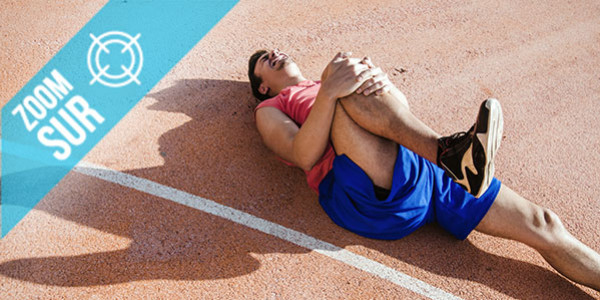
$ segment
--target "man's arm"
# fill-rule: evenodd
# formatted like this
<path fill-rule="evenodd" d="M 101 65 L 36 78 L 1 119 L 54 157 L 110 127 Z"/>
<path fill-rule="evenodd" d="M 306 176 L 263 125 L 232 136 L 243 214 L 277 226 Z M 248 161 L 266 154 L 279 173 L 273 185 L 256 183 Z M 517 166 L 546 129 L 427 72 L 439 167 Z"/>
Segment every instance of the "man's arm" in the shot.
<path fill-rule="evenodd" d="M 271 107 L 266 107 L 259 109 L 256 113 L 256 124 L 265 145 L 277 155 L 283 159 L 293 163 L 304 170 L 310 170 L 323 154 L 329 140 L 329 135 L 335 107 L 335 98 L 331 98 L 323 95 L 320 91 L 309 115 L 302 127 L 300 128 L 286 115 L 278 109 Z"/>

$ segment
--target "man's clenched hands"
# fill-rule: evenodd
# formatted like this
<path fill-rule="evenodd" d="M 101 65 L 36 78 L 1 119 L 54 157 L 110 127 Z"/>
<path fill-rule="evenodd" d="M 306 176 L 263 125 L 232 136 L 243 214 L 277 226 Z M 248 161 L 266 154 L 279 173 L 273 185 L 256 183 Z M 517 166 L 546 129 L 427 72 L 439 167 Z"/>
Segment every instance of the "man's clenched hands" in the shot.
<path fill-rule="evenodd" d="M 389 92 L 392 85 L 386 73 L 381 70 L 381 68 L 374 66 L 369 57 L 364 57 L 361 63 L 368 65 L 370 69 L 363 71 L 359 77 L 360 82 L 361 81 L 366 78 L 367 79 L 363 83 L 356 91 L 358 94 L 362 93 L 366 96 L 374 92 L 378 95 L 384 93 Z"/>
<path fill-rule="evenodd" d="M 368 95 L 374 92 L 380 94 L 389 91 L 390 82 L 386 74 L 381 69 L 374 66 L 368 57 L 363 58 L 365 59 L 350 58 L 351 52 L 339 52 L 327 66 L 323 72 L 321 77 L 322 83 L 321 92 L 326 94 L 329 98 L 334 99 L 345 97 L 355 92 Z"/>

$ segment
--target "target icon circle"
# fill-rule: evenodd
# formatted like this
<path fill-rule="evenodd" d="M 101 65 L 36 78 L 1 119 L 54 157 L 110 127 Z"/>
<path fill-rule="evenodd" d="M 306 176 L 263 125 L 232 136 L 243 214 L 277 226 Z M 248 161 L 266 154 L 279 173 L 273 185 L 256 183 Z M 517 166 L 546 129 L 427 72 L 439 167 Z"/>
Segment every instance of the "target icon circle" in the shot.
<path fill-rule="evenodd" d="M 125 32 L 117 31 L 109 31 L 97 37 L 92 34 L 89 34 L 93 41 L 88 51 L 87 60 L 88 68 L 93 78 L 90 82 L 91 85 L 97 82 L 110 87 L 121 87 L 133 82 L 141 84 L 138 78 L 143 65 L 143 55 L 142 50 L 137 40 L 142 35 L 138 33 L 134 38 Z M 107 56 L 117 57 L 119 61 L 117 64 L 108 62 Z"/>

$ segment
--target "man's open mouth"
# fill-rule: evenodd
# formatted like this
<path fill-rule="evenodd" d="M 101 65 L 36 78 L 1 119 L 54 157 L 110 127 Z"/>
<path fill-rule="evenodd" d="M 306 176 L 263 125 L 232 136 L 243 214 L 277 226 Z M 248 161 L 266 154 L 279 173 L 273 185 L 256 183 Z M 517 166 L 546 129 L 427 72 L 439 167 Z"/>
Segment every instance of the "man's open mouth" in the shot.
<path fill-rule="evenodd" d="M 271 67 L 271 68 L 276 69 L 282 68 L 281 67 L 285 61 L 289 56 L 283 53 L 279 53 L 278 55 L 271 58 L 269 62 Z"/>

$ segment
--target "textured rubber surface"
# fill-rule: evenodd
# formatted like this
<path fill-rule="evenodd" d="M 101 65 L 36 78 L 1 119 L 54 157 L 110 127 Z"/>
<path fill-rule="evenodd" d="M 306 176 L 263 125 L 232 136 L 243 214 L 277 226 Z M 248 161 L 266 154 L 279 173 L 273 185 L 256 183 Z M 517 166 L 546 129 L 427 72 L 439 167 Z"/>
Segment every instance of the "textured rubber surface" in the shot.
<path fill-rule="evenodd" d="M 501 105 L 497 99 L 491 98 L 486 100 L 483 104 L 488 113 L 487 117 L 485 121 L 486 122 L 485 133 L 474 133 L 479 140 L 485 151 L 485 161 L 486 167 L 482 185 L 478 192 L 474 193 L 476 197 L 480 197 L 485 191 L 494 177 L 495 169 L 494 159 L 499 149 L 501 143 L 503 130 L 503 117 Z"/>
<path fill-rule="evenodd" d="M 495 98 L 490 98 L 486 103 L 486 105 L 490 111 L 491 118 L 488 119 L 488 128 L 492 128 L 490 130 L 491 134 L 487 137 L 486 144 L 486 154 L 489 158 L 487 162 L 488 165 L 485 180 L 485 185 L 488 186 L 492 180 L 495 172 L 495 167 L 494 160 L 500 147 L 502 138 L 503 130 L 503 118 L 502 109 L 500 103 Z"/>

